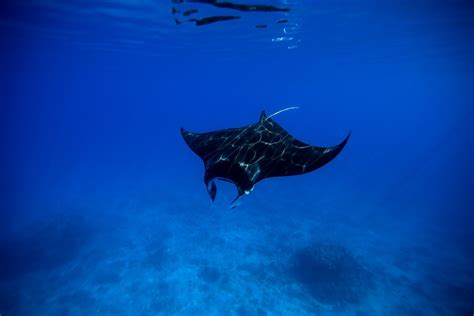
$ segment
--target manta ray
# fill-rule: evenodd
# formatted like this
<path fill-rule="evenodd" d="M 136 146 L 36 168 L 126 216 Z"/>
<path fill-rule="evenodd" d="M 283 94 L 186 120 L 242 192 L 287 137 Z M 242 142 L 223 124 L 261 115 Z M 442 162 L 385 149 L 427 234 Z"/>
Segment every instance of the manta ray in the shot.
<path fill-rule="evenodd" d="M 275 121 L 272 117 L 280 113 L 298 107 L 291 107 L 277 112 L 269 116 L 263 110 L 257 123 L 238 128 L 229 128 L 211 132 L 199 133 L 194 133 L 181 128 L 182 137 L 191 150 L 203 160 L 205 169 L 204 181 L 211 200 L 215 200 L 217 189 L 215 179 L 231 182 L 237 187 L 237 196 L 232 202 L 236 202 L 242 195 L 249 194 L 253 189 L 256 183 L 264 179 L 273 177 L 299 175 L 313 171 L 325 165 L 336 157 L 342 150 L 348 141 L 350 134 L 338 145 L 331 147 L 318 147 L 309 145 L 300 141 L 292 136 Z"/>

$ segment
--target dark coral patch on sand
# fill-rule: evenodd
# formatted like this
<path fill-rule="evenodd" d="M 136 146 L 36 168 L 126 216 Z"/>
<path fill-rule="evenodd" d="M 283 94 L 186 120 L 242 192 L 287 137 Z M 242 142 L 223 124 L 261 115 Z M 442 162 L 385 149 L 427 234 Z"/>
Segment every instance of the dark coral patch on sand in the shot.
<path fill-rule="evenodd" d="M 148 253 L 148 257 L 147 255 L 145 262 L 145 265 L 148 266 L 152 267 L 158 270 L 162 269 L 164 265 L 168 262 L 169 257 L 167 251 L 164 247 L 160 247 Z"/>
<path fill-rule="evenodd" d="M 94 281 L 99 285 L 109 285 L 119 283 L 121 279 L 119 274 L 113 271 L 100 271 L 96 276 Z"/>
<path fill-rule="evenodd" d="M 221 274 L 217 268 L 211 267 L 205 266 L 207 267 L 202 267 L 199 271 L 198 276 L 199 274 L 200 279 L 208 283 L 214 283 L 218 281 L 220 279 L 221 275 Z"/>
<path fill-rule="evenodd" d="M 333 244 L 316 243 L 298 251 L 291 257 L 290 275 L 303 286 L 313 298 L 323 303 L 343 306 L 343 305 L 360 303 L 374 283 L 373 282 L 371 275 L 351 252 L 341 245 Z"/>
<path fill-rule="evenodd" d="M 72 260 L 76 259 L 84 248 L 90 241 L 92 236 L 95 231 L 91 226 L 87 220 L 80 216 L 63 217 L 54 218 L 50 221 L 41 223 L 36 223 L 29 228 L 25 233 L 16 235 L 8 239 L 0 241 L 0 275 L 1 280 L 10 279 L 16 279 L 32 272 L 41 271 L 49 271 L 55 269 Z"/>

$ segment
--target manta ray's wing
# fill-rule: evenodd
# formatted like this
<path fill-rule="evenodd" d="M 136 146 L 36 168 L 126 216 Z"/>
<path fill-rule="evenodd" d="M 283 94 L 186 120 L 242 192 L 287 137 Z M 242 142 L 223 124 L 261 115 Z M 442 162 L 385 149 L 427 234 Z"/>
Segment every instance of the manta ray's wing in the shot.
<path fill-rule="evenodd" d="M 322 147 L 312 146 L 302 142 L 292 136 L 270 117 L 261 121 L 262 139 L 259 151 L 265 154 L 261 161 L 259 166 L 261 173 L 260 180 L 269 177 L 297 175 L 307 173 L 315 170 L 323 166 L 335 158 L 342 150 L 350 137 L 350 132 L 347 136 L 340 144 L 330 147 Z"/>
<path fill-rule="evenodd" d="M 192 151 L 196 153 L 200 157 L 204 160 L 206 160 L 213 155 L 223 151 L 229 144 L 230 141 L 238 136 L 244 128 L 231 128 L 212 132 L 200 133 L 193 133 L 181 128 L 181 133 L 183 138 Z"/>

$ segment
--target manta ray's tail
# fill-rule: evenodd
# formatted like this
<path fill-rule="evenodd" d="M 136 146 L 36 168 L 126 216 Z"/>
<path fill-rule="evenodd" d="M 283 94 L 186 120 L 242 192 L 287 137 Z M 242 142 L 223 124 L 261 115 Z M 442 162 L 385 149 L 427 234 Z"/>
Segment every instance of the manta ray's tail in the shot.
<path fill-rule="evenodd" d="M 296 109 L 300 109 L 299 108 L 298 106 L 291 106 L 293 107 L 288 107 L 284 109 L 278 111 L 274 113 L 267 117 L 267 119 L 268 119 L 281 113 L 287 111 Z"/>

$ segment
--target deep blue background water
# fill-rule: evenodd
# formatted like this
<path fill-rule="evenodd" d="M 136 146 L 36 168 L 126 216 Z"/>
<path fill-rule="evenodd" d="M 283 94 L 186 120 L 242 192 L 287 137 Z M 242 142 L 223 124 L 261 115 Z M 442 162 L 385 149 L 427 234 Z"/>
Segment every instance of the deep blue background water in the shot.
<path fill-rule="evenodd" d="M 460 315 L 474 312 L 473 175 L 473 149 L 474 10 L 469 1 L 408 1 L 404 2 L 290 1 L 290 14 L 242 14 L 244 19 L 199 27 L 190 24 L 174 25 L 170 2 L 8 1 L 2 4 L 0 16 L 1 192 L 1 314 L 115 314 L 114 306 L 123 306 L 124 314 L 327 314 Z M 186 147 L 178 131 L 181 126 L 196 132 L 245 125 L 256 121 L 262 109 L 270 113 L 289 106 L 299 106 L 300 110 L 283 113 L 275 117 L 289 132 L 305 142 L 321 146 L 337 144 L 352 129 L 352 137 L 341 155 L 323 169 L 304 176 L 265 180 L 232 212 L 227 207 L 235 192 L 231 185 L 219 183 L 218 202 L 211 204 L 202 181 L 203 163 Z M 261 20 L 269 23 L 267 30 L 254 28 Z M 271 22 L 283 17 L 290 21 L 286 26 Z"/>

